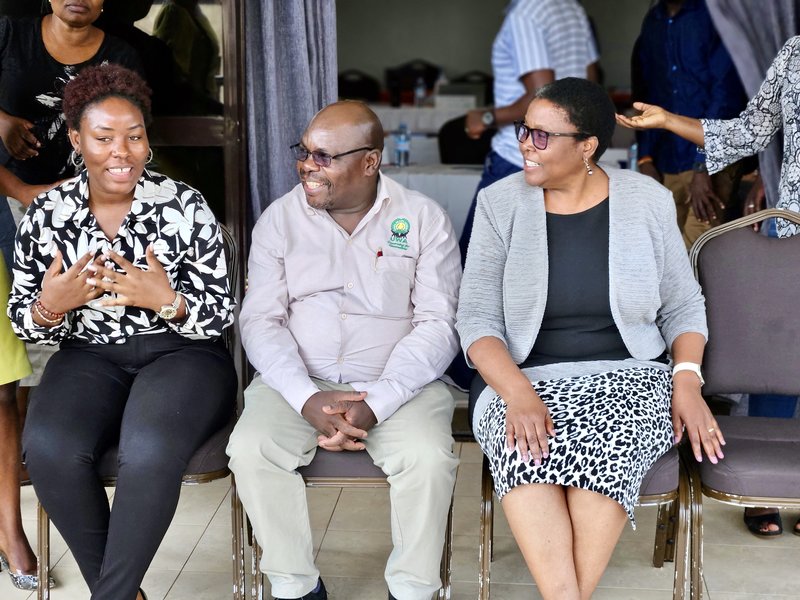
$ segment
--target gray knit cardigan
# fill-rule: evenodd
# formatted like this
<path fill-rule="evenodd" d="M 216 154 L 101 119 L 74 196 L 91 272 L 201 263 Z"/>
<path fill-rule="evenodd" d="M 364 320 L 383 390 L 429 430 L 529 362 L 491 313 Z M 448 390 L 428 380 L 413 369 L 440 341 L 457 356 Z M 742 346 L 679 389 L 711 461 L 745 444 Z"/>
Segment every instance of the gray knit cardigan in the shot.
<path fill-rule="evenodd" d="M 626 346 L 634 359 L 647 360 L 659 356 L 683 332 L 697 332 L 707 337 L 704 297 L 693 276 L 685 247 L 676 223 L 676 212 L 671 192 L 650 178 L 627 170 L 606 169 L 609 179 L 609 284 L 611 313 Z M 461 286 L 456 325 L 464 352 L 478 339 L 488 336 L 497 337 L 505 343 L 513 360 L 519 365 L 529 355 L 541 326 L 547 297 L 548 271 L 547 236 L 543 189 L 526 184 L 522 172 L 505 178 L 481 191 L 478 196 L 474 225 Z"/>

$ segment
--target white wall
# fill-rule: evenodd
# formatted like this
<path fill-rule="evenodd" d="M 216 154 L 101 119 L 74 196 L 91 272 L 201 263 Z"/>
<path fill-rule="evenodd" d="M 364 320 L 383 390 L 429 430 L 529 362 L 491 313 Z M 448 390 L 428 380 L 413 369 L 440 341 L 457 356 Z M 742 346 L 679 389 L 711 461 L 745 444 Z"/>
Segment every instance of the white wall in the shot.
<path fill-rule="evenodd" d="M 355 67 L 375 77 L 383 84 L 385 68 L 398 65 L 416 58 L 422 58 L 442 66 L 449 78 L 474 69 L 491 72 L 490 54 L 492 42 L 501 24 L 507 0 L 396 0 L 392 2 L 369 0 L 337 0 L 338 61 L 340 71 Z M 642 19 L 650 4 L 650 0 L 582 0 L 587 12 L 595 22 L 602 52 L 601 63 L 605 72 L 607 87 L 626 88 L 630 87 L 630 53 L 639 31 Z"/>

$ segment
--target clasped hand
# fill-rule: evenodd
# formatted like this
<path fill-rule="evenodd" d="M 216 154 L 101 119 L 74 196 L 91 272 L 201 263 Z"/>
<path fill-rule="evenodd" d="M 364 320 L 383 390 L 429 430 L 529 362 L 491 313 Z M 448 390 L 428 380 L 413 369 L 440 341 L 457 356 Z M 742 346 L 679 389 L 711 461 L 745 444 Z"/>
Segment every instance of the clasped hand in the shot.
<path fill-rule="evenodd" d="M 369 405 L 363 400 L 367 397 L 367 392 L 351 391 L 320 391 L 311 396 L 306 402 L 301 412 L 303 417 L 322 434 L 318 438 L 319 447 L 332 451 L 344 450 L 355 451 L 365 450 L 365 446 L 360 440 L 368 436 L 368 431 L 378 422 Z"/>

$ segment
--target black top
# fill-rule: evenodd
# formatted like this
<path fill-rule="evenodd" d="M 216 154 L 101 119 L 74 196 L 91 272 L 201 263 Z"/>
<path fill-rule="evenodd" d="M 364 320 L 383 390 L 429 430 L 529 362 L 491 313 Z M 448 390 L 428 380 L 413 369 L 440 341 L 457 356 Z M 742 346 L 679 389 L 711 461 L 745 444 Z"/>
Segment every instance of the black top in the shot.
<path fill-rule="evenodd" d="M 0 16 L 0 108 L 11 115 L 27 119 L 35 124 L 33 132 L 41 143 L 38 156 L 22 161 L 9 157 L 4 146 L 0 142 L 0 162 L 25 182 L 29 184 L 51 183 L 74 175 L 75 171 L 68 158 L 72 149 L 67 137 L 67 129 L 61 109 L 64 85 L 86 67 L 111 62 L 142 72 L 141 64 L 135 51 L 125 42 L 106 34 L 97 53 L 88 61 L 74 65 L 64 65 L 56 61 L 47 51 L 42 39 L 41 18 L 15 19 Z"/>
<path fill-rule="evenodd" d="M 520 367 L 532 367 L 561 362 L 600 360 L 621 360 L 631 357 L 612 318 L 609 296 L 609 203 L 607 198 L 599 204 L 581 213 L 566 215 L 546 213 L 549 267 L 547 300 L 542 325 L 530 354 Z"/>

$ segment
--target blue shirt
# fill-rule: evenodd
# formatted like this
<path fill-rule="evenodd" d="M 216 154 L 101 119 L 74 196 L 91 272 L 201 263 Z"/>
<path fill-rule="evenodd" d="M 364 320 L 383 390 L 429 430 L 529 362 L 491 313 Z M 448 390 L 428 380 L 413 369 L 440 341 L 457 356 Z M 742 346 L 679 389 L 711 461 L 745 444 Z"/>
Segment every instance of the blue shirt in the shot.
<path fill-rule="evenodd" d="M 703 0 L 686 0 L 677 14 L 669 17 L 665 1 L 661 0 L 645 17 L 639 37 L 634 48 L 632 63 L 633 99 L 660 106 L 673 113 L 696 118 L 725 119 L 736 116 L 744 108 L 747 98 L 733 63 L 718 34 Z M 640 157 L 651 156 L 660 172 L 672 174 L 690 170 L 695 162 L 704 162 L 704 156 L 694 144 L 664 130 L 637 131 Z"/>

